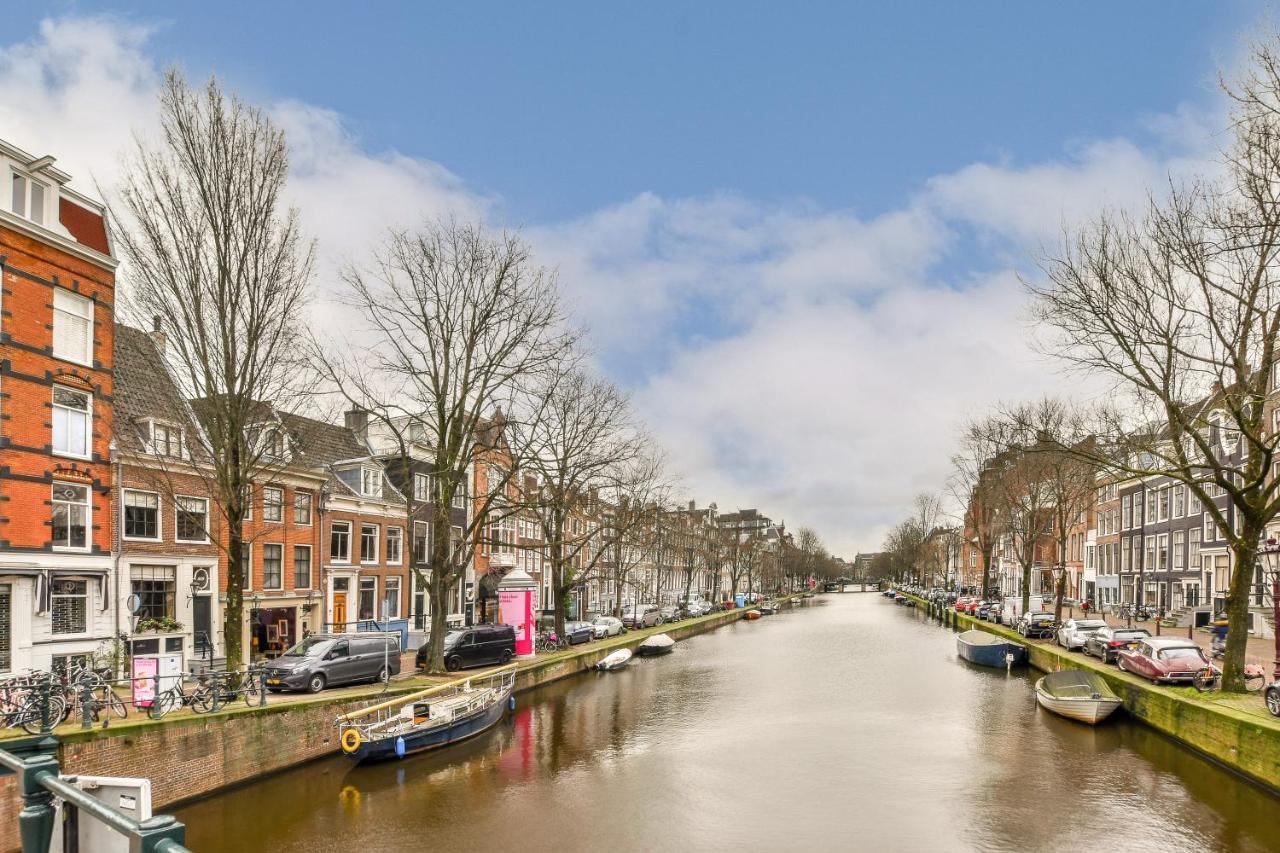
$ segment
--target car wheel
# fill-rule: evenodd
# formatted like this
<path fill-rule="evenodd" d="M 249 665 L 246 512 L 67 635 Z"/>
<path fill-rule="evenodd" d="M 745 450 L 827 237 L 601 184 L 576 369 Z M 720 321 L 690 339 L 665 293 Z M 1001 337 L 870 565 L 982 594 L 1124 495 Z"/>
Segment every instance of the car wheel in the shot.
<path fill-rule="evenodd" d="M 508 663 L 512 658 L 512 653 L 510 649 L 504 649 L 500 656 L 500 664 L 504 665 Z"/>
<path fill-rule="evenodd" d="M 310 678 L 307 685 L 309 693 L 316 693 L 321 692 L 325 687 L 327 682 L 324 673 L 315 673 Z"/>
<path fill-rule="evenodd" d="M 1117 657 L 1117 665 L 1119 670 L 1124 671 L 1128 671 L 1125 665 L 1124 659 L 1120 657 Z"/>
<path fill-rule="evenodd" d="M 1273 716 L 1280 717 L 1280 688 L 1273 686 L 1267 690 L 1265 701 L 1268 710 Z"/>
<path fill-rule="evenodd" d="M 451 672 L 457 672 L 460 668 L 460 661 L 457 656 L 453 656 L 445 660 L 446 669 Z"/>
<path fill-rule="evenodd" d="M 389 669 L 385 666 L 380 669 L 375 679 L 375 682 L 384 683 L 384 684 L 389 683 L 390 677 Z"/>

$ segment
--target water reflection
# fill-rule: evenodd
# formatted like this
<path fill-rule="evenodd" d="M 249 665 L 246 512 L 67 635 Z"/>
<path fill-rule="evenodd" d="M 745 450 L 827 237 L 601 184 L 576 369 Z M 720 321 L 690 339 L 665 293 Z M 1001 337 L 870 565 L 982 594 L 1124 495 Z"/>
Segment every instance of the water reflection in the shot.
<path fill-rule="evenodd" d="M 1030 677 L 968 666 L 955 659 L 953 635 L 875 595 L 845 594 L 681 643 L 670 657 L 638 661 L 624 671 L 577 678 L 520 697 L 518 710 L 496 730 L 448 751 L 357 769 L 336 756 L 184 809 L 190 844 L 197 851 L 257 849 L 313 851 L 417 849 L 440 845 L 530 850 L 794 850 L 1077 850 L 1260 851 L 1277 849 L 1278 800 L 1144 728 L 1122 719 L 1095 729 L 1065 721 L 1035 708 Z"/>

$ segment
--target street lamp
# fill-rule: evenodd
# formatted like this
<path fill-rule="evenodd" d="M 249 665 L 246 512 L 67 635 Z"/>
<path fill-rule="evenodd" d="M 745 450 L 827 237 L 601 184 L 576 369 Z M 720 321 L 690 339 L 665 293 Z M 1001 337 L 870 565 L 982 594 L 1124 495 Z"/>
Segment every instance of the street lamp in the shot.
<path fill-rule="evenodd" d="M 1280 679 L 1280 544 L 1275 537 L 1267 539 L 1261 550 L 1261 555 L 1265 563 L 1272 585 L 1271 591 L 1274 621 L 1277 627 L 1275 631 L 1275 655 L 1273 663 L 1273 678 Z"/>

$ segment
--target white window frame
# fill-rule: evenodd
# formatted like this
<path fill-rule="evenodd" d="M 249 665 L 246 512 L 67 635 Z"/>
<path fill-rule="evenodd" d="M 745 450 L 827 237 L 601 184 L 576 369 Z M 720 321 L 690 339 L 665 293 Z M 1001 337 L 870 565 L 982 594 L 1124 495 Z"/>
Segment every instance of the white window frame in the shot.
<path fill-rule="evenodd" d="M 293 523 L 297 526 L 304 526 L 309 527 L 313 525 L 314 511 L 314 501 L 311 493 L 303 490 L 295 490 L 294 494 L 293 509 Z M 300 500 L 304 503 L 306 508 L 306 521 L 299 521 L 298 517 L 299 505 Z"/>
<path fill-rule="evenodd" d="M 186 495 L 175 495 L 174 506 L 175 516 L 174 541 L 191 544 L 207 544 L 211 541 L 209 536 L 210 516 L 210 502 L 208 498 Z M 179 513 L 183 511 L 183 501 L 198 501 L 204 504 L 204 539 L 188 539 L 180 538 L 180 526 L 178 522 Z"/>
<path fill-rule="evenodd" d="M 413 488 L 413 494 L 414 500 L 420 503 L 427 503 L 431 502 L 431 475 L 423 473 L 414 473 Z"/>
<path fill-rule="evenodd" d="M 285 579 L 286 564 L 284 563 L 285 549 L 284 543 L 271 542 L 267 543 L 263 543 L 264 573 L 263 591 L 283 591 L 285 588 L 284 578 Z M 266 584 L 267 577 L 265 573 L 266 560 L 265 562 L 266 550 L 268 547 L 275 547 L 280 549 L 279 571 L 279 585 L 275 587 L 268 587 Z"/>
<path fill-rule="evenodd" d="M 251 591 L 253 588 L 253 542 L 244 542 L 242 545 L 242 551 L 246 568 L 244 576 L 244 583 L 242 591 Z"/>
<path fill-rule="evenodd" d="M 53 299 L 53 321 L 54 329 L 51 347 L 54 358 L 86 366 L 93 367 L 94 302 L 89 298 L 61 287 L 55 287 Z M 56 344 L 58 318 L 61 313 L 86 321 L 85 352 L 88 356 L 84 359 L 58 352 Z M 87 314 L 81 313 L 81 309 L 87 309 Z"/>
<path fill-rule="evenodd" d="M 263 508 L 262 519 L 264 523 L 284 523 L 285 489 L 279 486 L 264 486 L 262 490 L 262 496 Z M 267 497 L 269 491 L 278 495 L 279 500 L 269 504 Z M 273 507 L 276 513 L 274 518 L 269 515 L 268 509 Z"/>
<path fill-rule="evenodd" d="M 148 419 L 148 452 L 156 456 L 181 459 L 186 458 L 186 448 L 184 431 L 182 427 L 167 421 L 152 419 Z M 167 447 L 167 452 L 161 453 L 157 450 L 156 433 L 157 428 L 164 429 L 169 437 L 166 441 Z M 176 453 L 174 446 L 176 440 Z"/>
<path fill-rule="evenodd" d="M 332 520 L 330 524 L 330 542 L 329 544 L 330 556 L 331 563 L 352 564 L 353 538 L 353 526 L 350 520 Z M 335 529 L 340 526 L 345 526 L 347 537 L 347 546 L 345 555 L 338 555 L 333 553 L 333 536 Z"/>
<path fill-rule="evenodd" d="M 75 506 L 82 506 L 85 511 L 85 546 L 64 545 L 52 544 L 53 551 L 81 553 L 91 551 L 93 544 L 93 491 L 91 486 L 83 483 L 77 483 L 55 480 L 52 485 L 51 492 L 51 511 L 50 520 L 52 521 L 52 508 L 58 504 L 69 504 Z M 67 486 L 72 486 L 84 489 L 86 498 L 83 504 L 73 504 L 69 501 L 56 501 L 52 499 L 52 488 L 56 488 L 60 484 Z M 70 525 L 68 525 L 68 537 L 70 534 Z"/>
<path fill-rule="evenodd" d="M 121 507 L 120 530 L 122 539 L 129 541 L 152 542 L 163 542 L 163 500 L 160 493 L 146 490 L 130 488 L 123 488 L 121 492 Z M 145 495 L 153 495 L 156 499 L 157 536 L 153 538 L 133 536 L 126 534 L 125 514 L 128 507 L 127 499 L 130 494 Z"/>
<path fill-rule="evenodd" d="M 360 470 L 361 476 L 360 492 L 362 496 L 379 498 L 382 497 L 382 472 L 375 468 L 366 466 L 362 466 Z M 372 489 L 368 488 L 372 485 Z"/>
<path fill-rule="evenodd" d="M 312 545 L 307 544 L 295 544 L 292 551 L 293 555 L 292 565 L 293 567 L 293 572 L 292 576 L 293 580 L 292 588 L 296 590 L 314 589 L 315 575 L 314 553 Z M 308 584 L 300 587 L 297 583 L 297 556 L 299 549 L 305 549 L 307 553 L 308 577 Z"/>
<path fill-rule="evenodd" d="M 360 531 L 360 565 L 377 565 L 379 561 L 379 557 L 381 550 L 381 544 L 380 540 L 382 532 L 381 525 L 365 522 L 361 522 Z M 366 539 L 366 528 L 373 528 L 373 534 L 372 538 L 373 548 L 373 555 L 371 559 L 365 559 L 364 552 L 364 543 Z"/>
<path fill-rule="evenodd" d="M 392 531 L 396 532 L 396 540 L 398 544 L 397 558 L 394 561 L 391 557 L 392 551 L 388 544 L 386 550 L 386 564 L 398 566 L 403 565 L 404 539 L 404 527 L 389 525 L 386 528 L 386 534 L 388 543 L 392 540 Z"/>
<path fill-rule="evenodd" d="M 23 170 L 10 167 L 9 191 L 10 199 L 9 211 L 26 220 L 45 227 L 50 212 L 51 202 L 50 184 L 36 178 Z M 32 201 L 36 189 L 39 190 L 41 214 L 38 218 L 32 214 Z M 23 184 L 21 196 L 21 210 L 19 210 L 19 197 L 13 192 L 15 180 L 21 180 Z"/>
<path fill-rule="evenodd" d="M 401 600 L 402 584 L 400 576 L 384 576 L 382 587 L 382 601 L 384 605 L 387 601 L 393 585 L 395 590 L 395 613 L 387 613 L 384 608 L 380 608 L 379 619 L 382 620 L 401 619 Z"/>
<path fill-rule="evenodd" d="M 50 583 L 50 635 L 61 640 L 88 636 L 92 634 L 94 630 L 95 609 L 94 594 L 95 583 L 86 578 L 74 577 L 55 577 Z M 54 599 L 80 598 L 84 598 L 85 629 L 81 631 L 61 632 L 54 631 L 53 603 Z M 84 584 L 84 596 L 60 594 L 56 590 L 56 586 L 61 583 Z"/>
<path fill-rule="evenodd" d="M 51 428 L 51 452 L 58 456 L 80 459 L 91 459 L 93 451 L 94 396 L 91 392 L 54 382 L 51 392 L 51 405 L 54 413 Z M 85 421 L 85 448 L 83 453 L 59 448 L 57 440 L 57 421 L 59 411 L 70 413 L 83 417 Z M 59 390 L 84 397 L 87 402 L 86 409 L 82 411 L 57 403 L 56 395 Z M 68 436 L 70 431 L 64 429 Z"/>

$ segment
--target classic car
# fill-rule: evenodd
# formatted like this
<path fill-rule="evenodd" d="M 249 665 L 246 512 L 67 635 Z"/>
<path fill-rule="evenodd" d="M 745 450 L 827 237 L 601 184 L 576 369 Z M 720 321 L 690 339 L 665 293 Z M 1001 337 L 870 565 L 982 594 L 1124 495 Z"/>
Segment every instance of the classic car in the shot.
<path fill-rule="evenodd" d="M 1192 640 L 1163 637 L 1148 637 L 1140 643 L 1136 649 L 1123 648 L 1117 652 L 1117 662 L 1120 670 L 1134 673 L 1158 683 L 1191 683 L 1197 673 L 1211 664 L 1202 649 Z"/>

